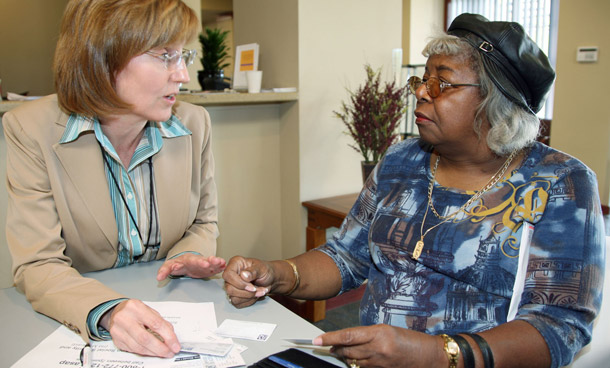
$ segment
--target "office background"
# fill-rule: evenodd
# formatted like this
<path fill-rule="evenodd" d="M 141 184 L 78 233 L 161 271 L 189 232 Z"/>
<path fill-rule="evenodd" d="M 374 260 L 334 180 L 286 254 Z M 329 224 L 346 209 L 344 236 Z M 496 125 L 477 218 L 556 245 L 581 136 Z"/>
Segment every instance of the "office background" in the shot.
<path fill-rule="evenodd" d="M 302 201 L 359 191 L 361 185 L 359 155 L 348 146 L 349 138 L 343 134 L 344 128 L 332 113 L 347 96 L 346 88 L 356 88 L 364 78 L 364 63 L 381 68 L 389 79 L 391 72 L 391 49 L 403 48 L 403 63 L 419 64 L 425 61 L 420 52 L 429 36 L 443 27 L 444 0 L 233 0 L 234 44 L 260 43 L 260 69 L 264 72 L 263 87 L 298 87 L 298 102 L 241 106 L 216 106 L 208 108 L 213 121 L 213 147 L 216 160 L 220 210 L 219 255 L 225 257 L 240 254 L 269 258 L 291 257 L 305 250 L 306 212 L 301 206 Z M 560 4 L 557 55 L 557 80 L 551 132 L 551 145 L 581 159 L 597 173 L 602 204 L 608 205 L 610 186 L 610 90 L 606 85 L 610 78 L 609 41 L 610 27 L 606 18 L 610 11 L 610 2 L 603 0 L 561 0 Z M 4 93 L 29 91 L 31 96 L 52 93 L 51 63 L 59 21 L 67 0 L 0 0 L 0 76 Z M 0 287 L 11 286 L 10 261 L 5 242 L 6 190 L 3 183 L 0 187 Z M 576 63 L 576 49 L 582 46 L 599 46 L 599 62 L 590 64 Z M 0 176 L 4 183 L 6 154 L 4 138 L 0 134 Z M 191 82 L 187 87 L 197 89 L 196 73 L 200 66 L 198 60 L 191 69 Z M 200 13 L 201 0 L 184 0 Z M 186 46 L 199 49 L 199 43 Z"/>

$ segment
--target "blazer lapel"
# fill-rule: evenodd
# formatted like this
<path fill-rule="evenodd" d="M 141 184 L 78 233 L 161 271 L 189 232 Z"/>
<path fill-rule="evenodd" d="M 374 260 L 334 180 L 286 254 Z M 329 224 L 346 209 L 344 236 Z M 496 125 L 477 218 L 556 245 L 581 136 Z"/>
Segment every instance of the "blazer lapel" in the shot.
<path fill-rule="evenodd" d="M 161 248 L 170 247 L 178 239 L 182 238 L 188 222 L 191 196 L 190 188 L 192 179 L 192 136 L 188 135 L 163 140 L 163 146 L 159 153 L 153 157 L 155 184 L 161 232 Z"/>
<path fill-rule="evenodd" d="M 111 245 L 116 248 L 118 236 L 116 223 L 100 151 L 95 135 L 92 133 L 83 135 L 73 142 L 66 144 L 56 143 L 53 147 L 63 167 L 89 211 L 93 216 Z"/>

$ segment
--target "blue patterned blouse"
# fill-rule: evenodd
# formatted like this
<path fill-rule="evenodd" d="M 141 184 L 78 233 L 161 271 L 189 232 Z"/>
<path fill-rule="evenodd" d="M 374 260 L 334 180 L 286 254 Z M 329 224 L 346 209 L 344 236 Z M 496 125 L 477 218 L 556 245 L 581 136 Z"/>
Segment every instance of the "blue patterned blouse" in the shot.
<path fill-rule="evenodd" d="M 368 325 L 383 323 L 433 334 L 446 333 L 479 332 L 507 322 L 511 298 L 517 307 L 515 319 L 525 320 L 539 330 L 549 346 L 553 367 L 569 364 L 573 357 L 591 338 L 592 322 L 601 306 L 605 258 L 605 233 L 595 174 L 579 160 L 539 143 L 529 149 L 520 167 L 510 172 L 479 199 L 452 218 L 437 226 L 442 221 L 429 210 L 423 229 L 425 235 L 422 255 L 416 260 L 412 258 L 414 248 L 422 233 L 422 221 L 427 205 L 428 188 L 431 177 L 430 162 L 431 148 L 415 138 L 392 146 L 366 183 L 358 199 L 335 236 L 319 249 L 332 257 L 343 278 L 342 293 L 368 281 L 360 309 L 361 324 Z M 432 199 L 437 212 L 442 216 L 450 215 L 466 203 L 473 193 L 440 186 L 435 183 Z M 530 244 L 523 267 L 522 278 L 517 277 L 520 247 L 526 243 Z"/>

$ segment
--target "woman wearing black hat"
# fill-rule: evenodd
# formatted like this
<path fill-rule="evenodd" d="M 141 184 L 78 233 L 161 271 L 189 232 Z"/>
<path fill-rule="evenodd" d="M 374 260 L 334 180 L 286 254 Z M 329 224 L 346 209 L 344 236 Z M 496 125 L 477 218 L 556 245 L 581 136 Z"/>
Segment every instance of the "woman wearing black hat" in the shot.
<path fill-rule="evenodd" d="M 324 299 L 367 283 L 360 310 L 361 327 L 326 333 L 312 340 L 315 345 L 333 345 L 332 352 L 347 361 L 351 367 L 483 367 L 503 366 L 552 367 L 568 365 L 576 353 L 591 340 L 591 324 L 601 306 L 605 234 L 595 174 L 577 159 L 534 141 L 540 125 L 535 113 L 539 111 L 555 75 L 545 56 L 517 23 L 489 22 L 479 15 L 463 14 L 452 23 L 447 35 L 431 40 L 423 52 L 428 58 L 423 78 L 412 77 L 408 84 L 417 98 L 416 119 L 421 137 L 392 146 L 369 179 L 338 233 L 323 246 L 289 260 L 268 262 L 234 256 L 223 275 L 229 300 L 238 307 L 249 306 L 268 293 L 286 294 L 301 299 Z"/>

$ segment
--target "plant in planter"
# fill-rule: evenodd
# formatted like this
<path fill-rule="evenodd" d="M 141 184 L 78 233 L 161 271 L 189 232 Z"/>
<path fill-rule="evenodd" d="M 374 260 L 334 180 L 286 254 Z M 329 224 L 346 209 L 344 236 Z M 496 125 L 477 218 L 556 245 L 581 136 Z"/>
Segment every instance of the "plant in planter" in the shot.
<path fill-rule="evenodd" d="M 226 38 L 230 31 L 223 31 L 220 29 L 211 29 L 206 27 L 205 32 L 199 35 L 199 40 L 202 46 L 202 53 L 201 62 L 204 70 L 198 71 L 198 80 L 203 90 L 223 90 L 229 87 L 229 83 L 224 81 L 229 79 L 225 77 L 223 69 L 230 64 L 225 62 L 228 56 L 228 48 L 226 44 Z"/>
<path fill-rule="evenodd" d="M 391 145 L 398 141 L 399 135 L 398 129 L 400 121 L 407 109 L 407 103 L 406 99 L 408 86 L 400 87 L 396 86 L 394 82 L 382 84 L 380 80 L 380 71 L 374 71 L 369 64 L 365 64 L 366 82 L 353 92 L 348 90 L 350 97 L 348 103 L 342 101 L 340 111 L 333 111 L 336 117 L 340 119 L 347 127 L 347 134 L 353 138 L 356 143 L 350 146 L 363 155 L 362 168 L 363 180 L 365 181 L 374 167 Z"/>

